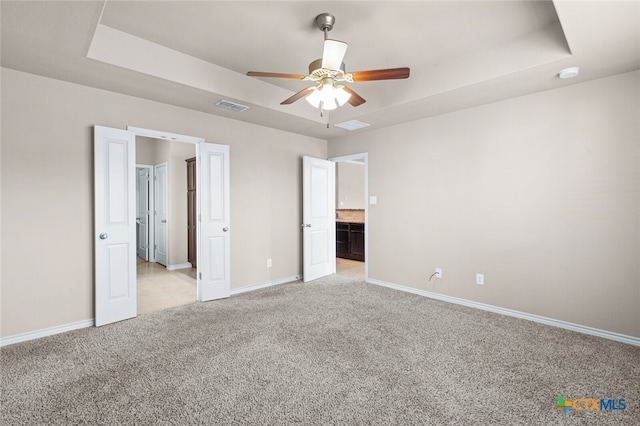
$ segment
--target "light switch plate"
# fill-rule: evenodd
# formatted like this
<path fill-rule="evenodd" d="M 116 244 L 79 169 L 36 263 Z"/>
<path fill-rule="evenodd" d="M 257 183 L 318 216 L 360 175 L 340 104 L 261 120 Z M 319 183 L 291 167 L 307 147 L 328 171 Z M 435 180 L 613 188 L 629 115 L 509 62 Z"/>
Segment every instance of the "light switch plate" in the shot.
<path fill-rule="evenodd" d="M 377 196 L 369 196 L 370 200 L 369 201 L 370 205 L 376 205 L 377 203 Z"/>

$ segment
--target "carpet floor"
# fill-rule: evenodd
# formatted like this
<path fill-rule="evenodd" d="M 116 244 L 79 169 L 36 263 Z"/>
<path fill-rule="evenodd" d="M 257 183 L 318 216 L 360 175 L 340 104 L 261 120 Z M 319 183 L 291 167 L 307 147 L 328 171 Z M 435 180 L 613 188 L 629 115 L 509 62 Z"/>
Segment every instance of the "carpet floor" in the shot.
<path fill-rule="evenodd" d="M 297 281 L 212 302 L 189 304 L 103 327 L 83 329 L 1 348 L 0 425 L 194 424 L 382 424 L 549 425 L 553 424 L 640 425 L 640 348 L 574 332 L 447 303 L 368 284 L 347 276 L 337 275 L 306 284 Z M 559 398 L 625 399 L 625 410 L 569 410 L 566 414 L 555 408 Z"/>

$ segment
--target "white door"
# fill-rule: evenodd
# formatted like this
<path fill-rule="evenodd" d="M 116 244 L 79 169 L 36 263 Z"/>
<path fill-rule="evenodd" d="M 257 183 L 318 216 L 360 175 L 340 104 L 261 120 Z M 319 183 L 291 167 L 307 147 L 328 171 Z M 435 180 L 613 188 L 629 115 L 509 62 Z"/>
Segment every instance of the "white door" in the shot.
<path fill-rule="evenodd" d="M 303 273 L 304 283 L 335 273 L 336 258 L 335 202 L 335 162 L 304 156 L 303 161 Z"/>
<path fill-rule="evenodd" d="M 94 220 L 95 288 L 95 324 L 99 326 L 136 316 L 136 251 L 135 192 L 135 135 L 131 132 L 99 126 L 94 126 L 94 202 L 95 216 Z"/>
<path fill-rule="evenodd" d="M 154 209 L 155 237 L 154 239 L 155 243 L 154 257 L 156 262 L 161 264 L 167 267 L 168 247 L 168 228 L 167 224 L 168 216 L 167 177 L 167 164 L 162 164 L 154 167 L 154 184 L 155 192 L 154 197 L 155 205 Z"/>
<path fill-rule="evenodd" d="M 199 143 L 197 155 L 198 159 L 199 180 L 197 186 L 199 221 L 197 260 L 198 280 L 197 290 L 199 302 L 230 297 L 230 233 L 229 180 L 229 146 L 223 145 Z"/>
<path fill-rule="evenodd" d="M 149 261 L 149 217 L 150 213 L 149 196 L 149 183 L 150 177 L 148 168 L 136 168 L 137 178 L 137 183 L 136 187 L 137 191 L 136 210 L 137 238 L 137 255 L 146 261 Z"/>

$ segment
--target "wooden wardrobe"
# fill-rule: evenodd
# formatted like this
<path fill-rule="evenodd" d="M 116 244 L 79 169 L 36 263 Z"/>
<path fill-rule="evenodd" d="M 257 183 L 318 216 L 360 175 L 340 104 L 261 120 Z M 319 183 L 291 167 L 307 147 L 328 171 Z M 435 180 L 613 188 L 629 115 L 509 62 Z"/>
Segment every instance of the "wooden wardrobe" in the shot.
<path fill-rule="evenodd" d="M 197 216 L 196 193 L 196 184 L 197 180 L 196 167 L 196 158 L 194 157 L 186 160 L 187 166 L 187 207 L 188 211 L 187 220 L 188 252 L 188 262 L 191 263 L 192 267 L 197 267 L 197 245 L 196 224 Z"/>

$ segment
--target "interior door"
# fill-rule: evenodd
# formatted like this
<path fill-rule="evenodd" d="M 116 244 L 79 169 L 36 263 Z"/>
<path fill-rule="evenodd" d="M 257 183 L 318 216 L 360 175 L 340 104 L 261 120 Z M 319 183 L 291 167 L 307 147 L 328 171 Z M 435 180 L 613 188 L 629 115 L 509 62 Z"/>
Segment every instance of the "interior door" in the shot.
<path fill-rule="evenodd" d="M 154 167 L 154 183 L 155 192 L 154 196 L 155 208 L 154 214 L 155 234 L 154 242 L 155 241 L 154 253 L 155 261 L 167 267 L 168 255 L 168 228 L 167 224 L 168 216 L 167 175 L 167 164 L 161 164 Z"/>
<path fill-rule="evenodd" d="M 137 191 L 136 209 L 137 243 L 137 255 L 146 261 L 149 261 L 149 216 L 150 212 L 149 197 L 149 181 L 150 177 L 148 168 L 139 168 L 136 170 L 137 174 L 137 183 L 136 187 Z"/>
<path fill-rule="evenodd" d="M 229 147 L 225 145 L 199 143 L 197 152 L 199 175 L 197 198 L 199 214 L 199 223 L 197 259 L 198 283 L 197 288 L 199 302 L 230 297 L 230 231 L 229 178 Z"/>
<path fill-rule="evenodd" d="M 303 281 L 308 282 L 335 273 L 336 258 L 335 183 L 335 162 L 304 156 L 303 161 L 303 222 L 302 226 L 303 234 Z"/>
<path fill-rule="evenodd" d="M 94 227 L 95 285 L 95 324 L 99 326 L 136 316 L 136 234 L 135 211 L 136 207 L 135 156 L 135 136 L 132 132 L 99 126 L 94 126 Z"/>

